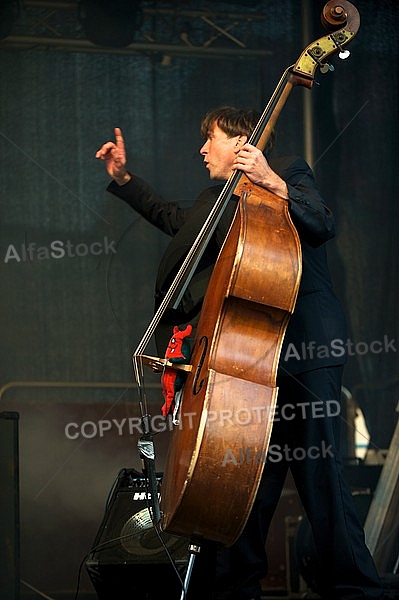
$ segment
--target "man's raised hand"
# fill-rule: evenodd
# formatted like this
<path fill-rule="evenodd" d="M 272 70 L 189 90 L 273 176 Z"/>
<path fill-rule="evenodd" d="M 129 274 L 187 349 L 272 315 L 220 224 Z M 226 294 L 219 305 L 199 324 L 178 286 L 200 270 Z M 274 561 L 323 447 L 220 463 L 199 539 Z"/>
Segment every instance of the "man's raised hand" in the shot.
<path fill-rule="evenodd" d="M 126 183 L 131 179 L 131 175 L 126 171 L 126 155 L 124 139 L 120 128 L 114 128 L 115 136 L 115 142 L 110 141 L 105 143 L 97 152 L 95 157 L 104 161 L 108 173 L 120 186 Z"/>

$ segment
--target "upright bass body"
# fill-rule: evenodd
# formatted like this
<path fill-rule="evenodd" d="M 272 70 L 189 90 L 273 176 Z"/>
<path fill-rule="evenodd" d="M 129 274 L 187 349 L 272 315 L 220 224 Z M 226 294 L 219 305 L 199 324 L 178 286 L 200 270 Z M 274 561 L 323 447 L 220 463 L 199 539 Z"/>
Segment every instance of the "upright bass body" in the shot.
<path fill-rule="evenodd" d="M 301 254 L 299 238 L 289 216 L 287 202 L 256 186 L 243 176 L 234 192 L 241 197 L 237 211 L 209 282 L 196 334 L 191 361 L 193 367 L 184 386 L 178 418 L 179 424 L 172 433 L 161 492 L 161 525 L 164 531 L 198 540 L 207 539 L 231 545 L 241 533 L 253 504 L 264 465 L 272 427 L 273 414 L 277 398 L 276 376 L 281 347 L 289 318 L 294 308 L 301 275 Z"/>

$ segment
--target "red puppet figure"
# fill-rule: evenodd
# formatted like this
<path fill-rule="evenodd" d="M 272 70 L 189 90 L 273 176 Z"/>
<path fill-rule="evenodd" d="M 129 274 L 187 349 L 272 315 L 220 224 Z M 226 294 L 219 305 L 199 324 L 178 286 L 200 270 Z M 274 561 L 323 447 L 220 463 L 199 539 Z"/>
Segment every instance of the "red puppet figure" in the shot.
<path fill-rule="evenodd" d="M 164 357 L 171 363 L 179 363 L 184 364 L 188 362 L 190 358 L 190 344 L 188 338 L 192 331 L 192 326 L 189 324 L 182 330 L 176 325 L 173 330 L 173 335 L 170 340 Z M 164 417 L 173 411 L 175 394 L 182 388 L 185 378 L 185 373 L 177 369 L 166 366 L 161 376 L 162 392 L 164 399 L 164 403 L 161 410 Z"/>

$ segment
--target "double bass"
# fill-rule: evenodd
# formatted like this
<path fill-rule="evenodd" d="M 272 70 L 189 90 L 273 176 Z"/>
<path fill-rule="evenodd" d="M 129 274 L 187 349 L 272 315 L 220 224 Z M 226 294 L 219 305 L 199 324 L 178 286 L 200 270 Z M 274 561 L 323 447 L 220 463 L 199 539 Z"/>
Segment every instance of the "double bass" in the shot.
<path fill-rule="evenodd" d="M 277 372 L 284 335 L 295 304 L 301 278 L 301 247 L 298 235 L 290 217 L 286 201 L 255 185 L 243 173 L 235 172 L 229 178 L 133 357 L 136 378 L 141 386 L 141 365 L 166 364 L 143 354 L 145 347 L 167 307 L 178 304 L 232 194 L 240 198 L 236 212 L 209 281 L 202 308 L 188 365 L 174 367 L 185 369 L 186 379 L 179 397 L 176 425 L 171 435 L 162 481 L 159 517 L 161 529 L 167 533 L 188 538 L 199 543 L 204 539 L 230 546 L 237 540 L 247 522 L 259 485 L 268 449 L 278 392 Z M 337 51 L 343 59 L 349 54 L 344 48 L 355 36 L 360 25 L 360 17 L 356 8 L 345 0 L 330 0 L 323 8 L 321 21 L 331 32 L 307 46 L 297 61 L 284 72 L 249 141 L 263 151 L 291 90 L 296 86 L 312 87 L 317 67 L 323 72 L 333 69 L 325 60 Z"/>

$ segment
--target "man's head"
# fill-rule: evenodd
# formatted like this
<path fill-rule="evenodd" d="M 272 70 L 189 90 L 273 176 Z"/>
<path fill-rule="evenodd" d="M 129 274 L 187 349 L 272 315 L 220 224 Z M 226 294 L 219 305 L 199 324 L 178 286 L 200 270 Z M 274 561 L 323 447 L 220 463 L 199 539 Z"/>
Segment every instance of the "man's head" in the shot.
<path fill-rule="evenodd" d="M 245 110 L 227 106 L 223 106 L 207 113 L 203 119 L 201 125 L 201 136 L 207 140 L 209 133 L 212 133 L 215 124 L 229 137 L 234 137 L 238 135 L 245 135 L 249 138 L 260 118 L 260 113 L 253 110 Z"/>
<path fill-rule="evenodd" d="M 225 106 L 214 110 L 207 113 L 201 123 L 201 134 L 206 140 L 200 150 L 200 152 L 204 158 L 204 162 L 212 180 L 227 180 L 233 169 L 233 163 L 236 155 L 242 146 L 247 142 L 260 118 L 260 114 L 256 111 L 239 109 L 234 107 Z"/>

